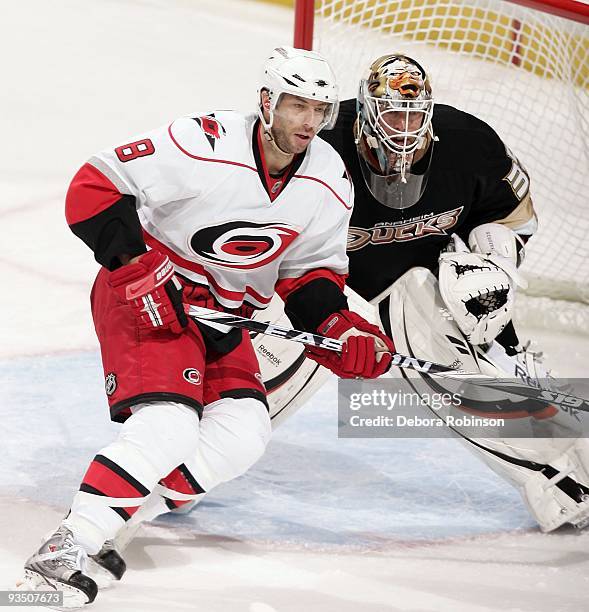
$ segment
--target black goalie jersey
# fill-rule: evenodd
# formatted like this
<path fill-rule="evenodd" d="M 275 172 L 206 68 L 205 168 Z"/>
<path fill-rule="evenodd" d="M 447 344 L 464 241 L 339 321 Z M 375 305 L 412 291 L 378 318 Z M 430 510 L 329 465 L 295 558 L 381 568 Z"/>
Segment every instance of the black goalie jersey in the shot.
<path fill-rule="evenodd" d="M 517 159 L 506 147 L 498 136 L 487 124 L 473 116 L 449 106 L 436 103 L 433 116 L 433 129 L 436 137 L 428 182 L 421 199 L 412 207 L 402 210 L 390 209 L 378 202 L 366 186 L 361 170 L 354 138 L 353 126 L 356 119 L 356 100 L 342 102 L 336 126 L 333 130 L 321 132 L 321 137 L 329 142 L 342 156 L 355 185 L 355 204 L 348 233 L 349 286 L 367 300 L 373 299 L 412 267 L 423 266 L 435 271 L 440 250 L 449 242 L 451 234 L 456 233 L 466 242 L 471 229 L 483 223 L 500 222 L 524 235 L 533 233 L 536 225 L 534 210 L 529 194 L 529 177 Z"/>

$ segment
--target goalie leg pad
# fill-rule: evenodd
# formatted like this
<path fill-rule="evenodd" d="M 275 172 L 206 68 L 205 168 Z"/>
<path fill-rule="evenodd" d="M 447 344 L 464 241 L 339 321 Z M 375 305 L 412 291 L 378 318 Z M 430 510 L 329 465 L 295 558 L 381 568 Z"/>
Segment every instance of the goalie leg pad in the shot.
<path fill-rule="evenodd" d="M 273 430 L 296 412 L 314 395 L 330 376 L 329 371 L 304 356 L 304 345 L 275 337 L 259 334 L 253 338 L 252 342 L 266 390 L 270 417 Z M 268 309 L 254 313 L 253 318 L 264 321 L 269 321 L 286 328 L 292 328 L 290 321 L 284 313 L 284 305 L 279 296 L 275 295 Z"/>
<path fill-rule="evenodd" d="M 560 411 L 555 416 L 531 424 L 536 428 L 540 427 L 546 438 L 464 440 L 464 444 L 496 473 L 518 489 L 531 513 L 543 531 L 551 531 L 566 522 L 582 525 L 583 521 L 589 521 L 588 501 L 584 496 L 589 483 L 589 442 L 584 438 L 576 439 L 574 419 L 570 414 Z M 481 350 L 468 344 L 441 298 L 436 279 L 430 271 L 422 268 L 414 268 L 401 277 L 391 288 L 374 300 L 383 327 L 394 339 L 399 352 L 470 371 L 498 376 L 505 375 L 504 369 Z M 413 378 L 422 378 L 418 372 L 392 369 L 391 375 Z M 493 397 L 485 390 L 485 397 L 493 402 Z M 443 416 L 443 412 L 437 409 L 436 414 Z"/>
<path fill-rule="evenodd" d="M 530 513 L 539 525 L 543 532 L 549 532 L 567 523 L 583 527 L 589 522 L 589 443 L 585 438 L 574 440 L 535 439 L 517 440 L 519 439 L 477 441 L 488 450 L 476 453 L 494 472 L 507 480 L 519 490 Z"/>
<path fill-rule="evenodd" d="M 474 372 L 480 369 L 476 352 L 468 343 L 441 298 L 436 278 L 428 269 L 417 267 L 407 272 L 389 289 L 373 300 L 383 329 L 394 341 L 398 352 L 404 354 L 435 362 L 446 364 L 457 369 Z M 412 377 L 420 375 L 411 371 L 406 371 L 404 375 Z M 398 368 L 391 368 L 395 376 L 402 376 Z"/>
<path fill-rule="evenodd" d="M 314 395 L 315 395 L 331 375 L 329 370 L 306 358 L 304 354 L 304 346 L 278 338 L 260 334 L 252 340 L 266 389 L 272 426 L 273 430 L 295 413 Z M 265 321 L 269 321 L 286 328 L 292 328 L 290 321 L 284 313 L 284 305 L 279 296 L 275 294 L 269 307 L 262 311 L 256 311 L 252 318 Z M 348 286 L 344 288 L 351 309 L 370 322 L 378 324 L 374 307 L 352 291 Z"/>

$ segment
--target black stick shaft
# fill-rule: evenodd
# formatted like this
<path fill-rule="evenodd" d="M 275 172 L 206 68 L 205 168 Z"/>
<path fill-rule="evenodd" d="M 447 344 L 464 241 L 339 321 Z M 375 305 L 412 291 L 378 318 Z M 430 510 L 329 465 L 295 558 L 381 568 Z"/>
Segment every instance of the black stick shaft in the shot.
<path fill-rule="evenodd" d="M 454 369 L 447 366 L 397 353 L 392 353 L 392 365 L 401 368 L 414 370 L 424 374 L 433 374 L 467 382 L 476 386 L 480 386 L 539 401 L 547 405 L 559 405 L 566 409 L 572 408 L 577 410 L 589 412 L 589 402 L 582 398 L 559 392 L 533 387 L 525 384 L 502 379 L 495 378 L 478 373 L 470 373 Z M 197 306 L 190 306 L 188 311 L 189 315 L 203 322 L 216 326 L 240 327 L 252 331 L 334 351 L 341 352 L 343 344 L 341 341 L 325 337 L 320 335 L 279 326 Z"/>

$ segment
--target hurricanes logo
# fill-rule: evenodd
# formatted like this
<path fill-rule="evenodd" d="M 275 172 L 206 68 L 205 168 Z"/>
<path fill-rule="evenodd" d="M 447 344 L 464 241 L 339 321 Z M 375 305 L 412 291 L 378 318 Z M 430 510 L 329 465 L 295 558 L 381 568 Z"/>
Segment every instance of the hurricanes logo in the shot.
<path fill-rule="evenodd" d="M 355 227 L 350 227 L 348 231 L 347 251 L 354 251 L 359 250 L 368 245 L 388 244 L 394 242 L 404 242 L 432 236 L 445 236 L 449 234 L 448 230 L 456 225 L 464 207 L 460 207 L 427 217 L 417 218 L 399 223 L 381 223 L 367 229 Z"/>
<path fill-rule="evenodd" d="M 190 244 L 195 254 L 208 263 L 234 269 L 248 270 L 258 268 L 276 259 L 292 242 L 299 235 L 299 231 L 293 226 L 283 223 L 270 223 L 266 224 L 238 221 L 207 227 L 197 231 L 190 240 Z"/>
<path fill-rule="evenodd" d="M 262 375 L 258 372 L 257 371 L 254 375 L 255 377 L 263 388 L 265 389 L 266 388 L 263 379 Z"/>
<path fill-rule="evenodd" d="M 201 382 L 201 374 L 197 369 L 193 368 L 188 368 L 183 371 L 183 377 L 187 382 L 198 386 Z"/>
<path fill-rule="evenodd" d="M 214 152 L 216 141 L 226 134 L 226 130 L 215 117 L 214 114 L 200 117 L 193 118 L 201 128 L 211 147 Z"/>

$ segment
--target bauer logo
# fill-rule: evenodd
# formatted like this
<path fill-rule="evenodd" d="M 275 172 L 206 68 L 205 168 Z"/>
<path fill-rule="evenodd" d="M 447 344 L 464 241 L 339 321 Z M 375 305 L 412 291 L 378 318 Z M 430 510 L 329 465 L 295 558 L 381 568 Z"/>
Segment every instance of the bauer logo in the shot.
<path fill-rule="evenodd" d="M 192 384 L 197 385 L 201 384 L 201 374 L 197 369 L 193 368 L 188 368 L 183 371 L 183 377 L 188 383 Z"/>
<path fill-rule="evenodd" d="M 106 374 L 105 381 L 105 389 L 106 393 L 109 397 L 113 395 L 117 388 L 117 381 L 116 376 L 113 372 Z"/>

